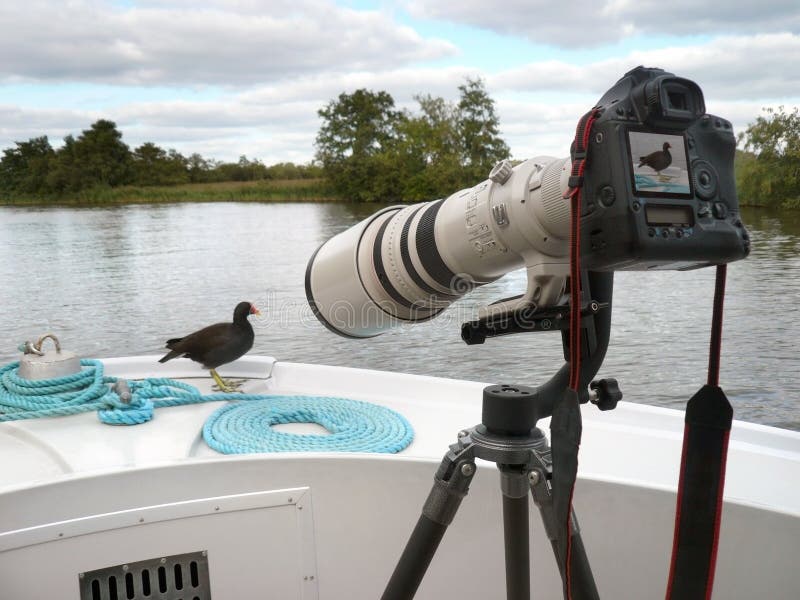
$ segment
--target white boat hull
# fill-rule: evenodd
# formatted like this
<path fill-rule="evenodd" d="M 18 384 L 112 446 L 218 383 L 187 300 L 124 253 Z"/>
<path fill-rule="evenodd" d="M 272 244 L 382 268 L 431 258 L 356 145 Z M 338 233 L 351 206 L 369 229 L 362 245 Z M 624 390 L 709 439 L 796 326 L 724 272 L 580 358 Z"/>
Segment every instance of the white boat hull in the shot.
<path fill-rule="evenodd" d="M 400 455 L 326 454 L 217 455 L 200 438 L 201 424 L 219 404 L 160 409 L 151 423 L 129 427 L 103 426 L 93 414 L 0 424 L 0 452 L 6 458 L 0 488 L 0 599 L 79 598 L 80 574 L 104 567 L 190 552 L 207 551 L 212 599 L 219 600 L 247 598 L 348 600 L 378 598 L 417 519 L 441 457 L 460 429 L 480 422 L 480 383 L 277 362 L 253 356 L 231 366 L 223 375 L 252 377 L 248 391 L 346 396 L 390 406 L 411 420 L 417 435 L 412 445 Z M 682 432 L 682 413 L 625 403 L 609 414 L 584 406 L 584 432 L 574 504 L 601 598 L 640 599 L 664 597 L 672 542 L 676 489 Z M 800 434 L 736 422 L 732 433 L 714 598 L 797 598 L 800 580 L 797 558 L 800 547 Z M 417 599 L 504 598 L 502 519 L 498 472 L 493 464 L 479 462 L 479 471 L 418 592 Z M 532 584 L 533 598 L 560 598 L 561 585 L 550 545 L 531 502 Z M 129 377 L 169 375 L 189 379 L 205 375 L 188 362 L 168 369 L 149 358 L 107 360 L 109 373 Z"/>

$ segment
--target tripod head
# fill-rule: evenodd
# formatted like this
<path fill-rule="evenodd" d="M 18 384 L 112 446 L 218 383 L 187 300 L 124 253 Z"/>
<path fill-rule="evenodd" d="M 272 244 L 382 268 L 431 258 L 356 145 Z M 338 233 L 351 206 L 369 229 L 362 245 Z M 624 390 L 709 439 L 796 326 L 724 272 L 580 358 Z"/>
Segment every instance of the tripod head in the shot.
<path fill-rule="evenodd" d="M 584 296 L 582 305 L 586 311 L 581 322 L 583 335 L 579 399 L 582 404 L 592 400 L 601 410 L 613 409 L 622 395 L 614 379 L 592 381 L 602 364 L 610 339 L 613 272 L 599 272 L 583 271 L 582 289 Z M 486 387 L 483 394 L 483 423 L 487 429 L 497 434 L 514 436 L 527 435 L 540 419 L 552 416 L 554 406 L 568 388 L 569 364 L 565 363 L 550 380 L 536 388 L 516 385 L 494 385 Z M 569 354 L 568 318 L 569 306 L 548 307 L 530 315 L 525 319 L 509 317 L 502 321 L 486 319 L 465 323 L 462 327 L 462 338 L 468 344 L 482 343 L 489 337 L 526 332 L 561 331 L 563 352 L 566 360 Z M 543 327 L 541 322 L 549 320 L 551 326 Z M 590 381 L 593 394 L 589 394 Z"/>
<path fill-rule="evenodd" d="M 528 386 L 499 384 L 485 387 L 483 391 L 482 423 L 488 431 L 496 435 L 516 437 L 529 435 L 531 430 L 535 428 L 539 419 L 551 416 L 552 408 L 538 396 L 536 389 Z"/>

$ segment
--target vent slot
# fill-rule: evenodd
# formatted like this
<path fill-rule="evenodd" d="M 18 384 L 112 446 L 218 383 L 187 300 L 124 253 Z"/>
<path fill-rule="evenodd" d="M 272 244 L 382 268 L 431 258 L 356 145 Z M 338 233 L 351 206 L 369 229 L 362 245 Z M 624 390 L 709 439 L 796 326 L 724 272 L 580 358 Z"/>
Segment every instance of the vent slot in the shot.
<path fill-rule="evenodd" d="M 209 576 L 208 559 L 205 551 L 155 558 L 142 561 L 117 565 L 79 574 L 80 600 L 211 600 Z"/>

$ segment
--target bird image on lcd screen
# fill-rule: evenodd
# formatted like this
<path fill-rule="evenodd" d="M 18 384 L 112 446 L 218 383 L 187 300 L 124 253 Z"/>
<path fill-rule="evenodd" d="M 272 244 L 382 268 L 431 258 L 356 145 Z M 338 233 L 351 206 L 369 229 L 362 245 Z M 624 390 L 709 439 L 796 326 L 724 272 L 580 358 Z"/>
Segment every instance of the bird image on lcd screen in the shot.
<path fill-rule="evenodd" d="M 223 380 L 215 370 L 220 366 L 237 360 L 252 348 L 254 340 L 254 331 L 248 319 L 250 314 L 260 315 L 258 309 L 249 302 L 240 302 L 235 308 L 232 323 L 219 323 L 208 326 L 181 338 L 168 339 L 165 347 L 171 351 L 158 361 L 163 363 L 174 358 L 183 356 L 201 364 L 208 370 L 222 392 L 237 391 L 239 384 Z"/>
<path fill-rule="evenodd" d="M 647 166 L 651 168 L 659 174 L 672 164 L 672 157 L 669 151 L 671 146 L 668 142 L 664 142 L 662 150 L 653 152 L 645 156 L 640 156 L 639 160 L 640 160 L 638 167 Z"/>

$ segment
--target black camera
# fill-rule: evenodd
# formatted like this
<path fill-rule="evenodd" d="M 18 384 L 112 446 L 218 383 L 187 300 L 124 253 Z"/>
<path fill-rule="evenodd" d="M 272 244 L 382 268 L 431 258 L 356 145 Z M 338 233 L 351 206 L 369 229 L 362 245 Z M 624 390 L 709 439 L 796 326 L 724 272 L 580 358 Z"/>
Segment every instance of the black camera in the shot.
<path fill-rule="evenodd" d="M 660 269 L 682 270 L 729 262 L 747 257 L 750 247 L 749 236 L 740 219 L 734 176 L 735 137 L 729 121 L 706 113 L 702 90 L 693 82 L 656 68 L 639 67 L 624 75 L 600 100 L 596 107 L 602 112 L 594 123 L 588 145 L 582 207 L 582 262 L 585 268 L 596 270 L 637 270 Z"/>

